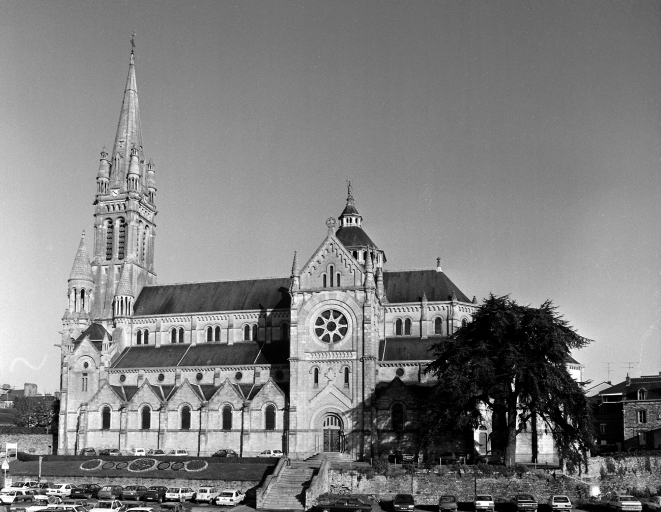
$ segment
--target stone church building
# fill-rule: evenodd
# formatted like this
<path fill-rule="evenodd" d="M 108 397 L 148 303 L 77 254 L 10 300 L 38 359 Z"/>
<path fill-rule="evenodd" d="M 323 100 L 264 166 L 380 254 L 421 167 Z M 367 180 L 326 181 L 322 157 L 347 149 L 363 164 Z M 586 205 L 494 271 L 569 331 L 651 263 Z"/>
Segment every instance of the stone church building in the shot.
<path fill-rule="evenodd" d="M 429 347 L 470 320 L 476 306 L 440 268 L 400 271 L 386 270 L 386 252 L 367 235 L 349 184 L 347 202 L 338 218 L 328 218 L 317 250 L 311 255 L 294 255 L 291 269 L 283 269 L 283 277 L 165 285 L 157 284 L 155 267 L 157 195 L 155 164 L 144 156 L 134 62 L 132 53 L 116 136 L 111 153 L 102 150 L 97 176 L 93 237 L 81 239 L 68 282 L 68 305 L 63 318 L 61 372 L 61 404 L 58 453 L 71 455 L 86 447 L 130 449 L 134 448 L 185 449 L 192 455 L 209 455 L 221 448 L 231 448 L 246 457 L 268 449 L 279 449 L 293 457 L 304 457 L 319 452 L 345 452 L 358 461 L 397 450 L 417 452 L 420 448 L 416 425 L 429 381 L 423 370 L 431 358 Z M 482 451 L 487 449 L 488 431 L 474 433 Z"/>

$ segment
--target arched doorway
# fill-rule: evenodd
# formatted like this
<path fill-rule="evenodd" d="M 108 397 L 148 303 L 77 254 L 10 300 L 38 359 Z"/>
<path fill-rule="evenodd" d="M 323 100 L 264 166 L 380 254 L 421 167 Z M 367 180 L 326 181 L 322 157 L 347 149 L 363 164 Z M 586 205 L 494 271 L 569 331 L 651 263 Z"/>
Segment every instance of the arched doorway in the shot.
<path fill-rule="evenodd" d="M 323 452 L 339 452 L 343 451 L 343 426 L 341 418 L 334 414 L 327 414 L 324 418 L 322 427 L 323 431 Z"/>

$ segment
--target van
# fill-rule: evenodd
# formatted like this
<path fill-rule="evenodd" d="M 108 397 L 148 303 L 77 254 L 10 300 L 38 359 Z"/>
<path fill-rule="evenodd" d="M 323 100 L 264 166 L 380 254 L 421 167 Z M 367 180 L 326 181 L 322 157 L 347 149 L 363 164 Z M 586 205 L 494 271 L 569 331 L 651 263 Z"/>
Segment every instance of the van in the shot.
<path fill-rule="evenodd" d="M 143 457 L 146 456 L 146 450 L 143 448 L 134 448 L 132 452 L 133 455 L 135 456 L 139 456 Z"/>

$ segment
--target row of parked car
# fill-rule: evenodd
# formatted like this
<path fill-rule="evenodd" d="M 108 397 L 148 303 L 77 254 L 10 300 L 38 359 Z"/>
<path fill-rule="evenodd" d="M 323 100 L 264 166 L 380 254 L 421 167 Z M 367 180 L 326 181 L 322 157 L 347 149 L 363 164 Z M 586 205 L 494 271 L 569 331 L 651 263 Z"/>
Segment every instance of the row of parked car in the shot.
<path fill-rule="evenodd" d="M 174 449 L 167 452 L 160 449 L 151 449 L 147 450 L 143 448 L 136 448 L 123 452 L 118 449 L 101 449 L 97 451 L 95 448 L 83 448 L 79 453 L 84 456 L 121 456 L 123 455 L 141 457 L 174 456 L 190 456 L 187 450 L 183 449 Z M 212 457 L 238 457 L 238 453 L 234 449 L 224 448 L 212 453 Z M 282 457 L 284 452 L 277 450 L 264 450 L 257 456 L 262 457 Z"/>

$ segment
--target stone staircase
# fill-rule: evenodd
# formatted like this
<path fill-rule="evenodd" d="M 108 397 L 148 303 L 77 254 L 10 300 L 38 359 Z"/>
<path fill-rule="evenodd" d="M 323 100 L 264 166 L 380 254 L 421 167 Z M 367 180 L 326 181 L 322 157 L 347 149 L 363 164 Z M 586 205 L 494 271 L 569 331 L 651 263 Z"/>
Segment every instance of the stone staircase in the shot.
<path fill-rule="evenodd" d="M 308 460 L 306 461 L 291 461 L 289 465 L 284 465 L 276 481 L 268 491 L 268 495 L 264 497 L 263 509 L 272 510 L 304 510 L 305 491 L 309 485 L 312 478 L 318 470 L 322 460 Z"/>

